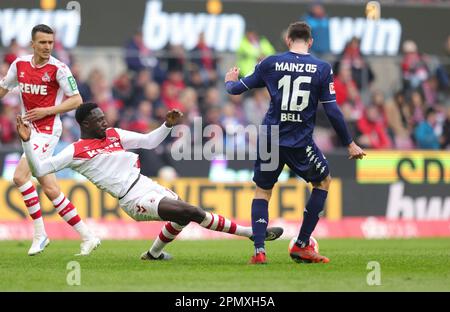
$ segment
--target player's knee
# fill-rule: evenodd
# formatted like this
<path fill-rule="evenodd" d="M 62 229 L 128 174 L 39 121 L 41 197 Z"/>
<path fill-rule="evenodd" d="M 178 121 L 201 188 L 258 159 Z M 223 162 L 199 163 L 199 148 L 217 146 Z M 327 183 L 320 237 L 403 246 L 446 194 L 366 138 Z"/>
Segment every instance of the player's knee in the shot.
<path fill-rule="evenodd" d="M 13 177 L 13 183 L 18 187 L 22 186 L 23 185 L 27 182 L 29 181 L 29 176 L 19 171 L 15 171 Z"/>
<path fill-rule="evenodd" d="M 58 185 L 56 184 L 44 184 L 43 183 L 42 188 L 43 191 L 50 200 L 54 200 L 56 198 L 60 195 L 61 191 Z"/>
<path fill-rule="evenodd" d="M 317 188 L 323 189 L 328 191 L 331 183 L 331 177 L 329 174 L 325 179 L 317 183 L 313 183 L 313 186 Z"/>
<path fill-rule="evenodd" d="M 254 198 L 257 199 L 263 199 L 269 201 L 270 201 L 271 196 L 272 192 L 272 189 L 267 189 L 269 190 L 263 189 L 257 186 L 255 191 L 255 195 Z"/>
<path fill-rule="evenodd" d="M 191 221 L 193 221 L 197 222 L 202 219 L 202 210 L 199 208 L 195 206 L 186 203 L 182 203 L 180 208 L 180 214 L 181 220 L 182 220 L 187 223 Z"/>

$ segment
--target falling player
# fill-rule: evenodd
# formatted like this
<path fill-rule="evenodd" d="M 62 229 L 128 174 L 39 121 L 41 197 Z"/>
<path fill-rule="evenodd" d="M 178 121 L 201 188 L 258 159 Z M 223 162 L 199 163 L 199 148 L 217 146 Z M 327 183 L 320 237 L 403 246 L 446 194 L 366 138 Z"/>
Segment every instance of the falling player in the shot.
<path fill-rule="evenodd" d="M 81 129 L 81 139 L 67 147 L 55 156 L 45 159 L 40 159 L 33 154 L 33 140 L 30 136 L 29 126 L 23 122 L 20 116 L 17 117 L 17 127 L 27 159 L 35 175 L 39 177 L 69 167 L 83 175 L 99 188 L 109 193 L 114 197 L 119 199 L 119 204 L 129 216 L 138 221 L 162 220 L 169 221 L 164 226 L 149 251 L 144 252 L 140 258 L 144 260 L 164 260 L 169 259 L 170 255 L 162 251 L 165 245 L 174 239 L 189 222 L 193 221 L 210 230 L 219 231 L 246 237 L 253 239 L 251 227 L 243 227 L 219 215 L 205 211 L 180 200 L 175 193 L 140 174 L 138 155 L 126 150 L 139 148 L 152 149 L 158 146 L 170 132 L 172 127 L 179 121 L 182 115 L 179 111 L 174 110 L 167 113 L 165 123 L 157 129 L 147 134 L 132 132 L 116 128 L 108 128 L 103 112 L 95 103 L 87 103 L 80 106 L 76 112 L 76 117 Z M 272 240 L 282 236 L 282 228 L 268 228 L 265 235 L 265 240 Z"/>
<path fill-rule="evenodd" d="M 32 40 L 31 44 L 34 54 L 17 58 L 11 65 L 6 76 L 0 82 L 0 99 L 16 86 L 20 87 L 20 97 L 25 120 L 29 121 L 32 127 L 33 153 L 41 159 L 49 158 L 52 154 L 62 132 L 62 127 L 59 115 L 77 108 L 82 102 L 75 80 L 67 66 L 51 56 L 54 44 L 54 32 L 50 27 L 41 24 L 34 27 L 31 33 Z M 61 191 L 54 174 L 48 174 L 37 178 L 45 194 L 50 200 L 61 217 L 79 233 L 82 239 L 80 255 L 87 255 L 100 244 L 100 240 L 94 236 L 79 216 L 76 209 Z M 34 186 L 30 179 L 31 173 L 26 159 L 22 156 L 14 173 L 13 181 L 21 193 L 28 211 L 33 220 L 34 234 L 32 245 L 28 252 L 29 256 L 41 253 L 49 243 L 42 217 L 38 195 Z M 68 98 L 63 101 L 64 94 Z"/>
<path fill-rule="evenodd" d="M 313 141 L 313 131 L 318 103 L 322 103 L 329 120 L 345 146 L 347 146 L 350 159 L 361 159 L 366 153 L 352 141 L 341 112 L 336 104 L 332 70 L 329 64 L 310 55 L 308 51 L 313 42 L 310 26 L 303 22 L 295 22 L 288 27 L 286 43 L 290 51 L 268 57 L 257 65 L 253 74 L 238 81 L 239 71 L 235 66 L 228 71 L 225 78 L 226 88 L 230 94 L 240 94 L 252 88 L 266 87 L 271 97 L 270 107 L 263 121 L 264 125 L 279 127 L 279 158 L 278 167 L 274 170 L 268 171 L 263 168 L 264 163 L 259 154 L 255 163 L 253 179 L 257 186 L 252 204 L 252 225 L 254 236 L 255 253 L 250 262 L 255 264 L 266 263 L 266 254 L 264 246 L 264 235 L 268 222 L 268 205 L 273 187 L 285 164 L 299 176 L 313 185 L 313 190 L 304 211 L 304 217 L 297 241 L 290 255 L 306 262 L 316 262 L 328 263 L 329 259 L 315 252 L 309 244 L 310 237 L 321 216 L 331 180 L 327 161 Z"/>

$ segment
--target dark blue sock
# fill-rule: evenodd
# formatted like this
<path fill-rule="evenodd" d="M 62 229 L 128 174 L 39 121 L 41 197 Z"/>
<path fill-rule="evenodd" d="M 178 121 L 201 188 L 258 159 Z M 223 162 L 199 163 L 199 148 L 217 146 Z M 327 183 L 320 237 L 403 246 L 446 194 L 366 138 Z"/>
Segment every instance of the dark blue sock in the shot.
<path fill-rule="evenodd" d="M 304 216 L 301 229 L 297 241 L 297 245 L 303 247 L 309 245 L 309 241 L 310 237 L 316 226 L 319 220 L 319 215 L 323 210 L 327 196 L 328 192 L 324 190 L 313 188 L 313 190 L 307 204 L 304 212 Z"/>
<path fill-rule="evenodd" d="M 252 206 L 252 228 L 254 239 L 254 243 L 255 249 L 264 248 L 265 237 L 266 235 L 266 231 L 269 219 L 268 218 L 268 201 L 263 199 L 253 199 Z"/>

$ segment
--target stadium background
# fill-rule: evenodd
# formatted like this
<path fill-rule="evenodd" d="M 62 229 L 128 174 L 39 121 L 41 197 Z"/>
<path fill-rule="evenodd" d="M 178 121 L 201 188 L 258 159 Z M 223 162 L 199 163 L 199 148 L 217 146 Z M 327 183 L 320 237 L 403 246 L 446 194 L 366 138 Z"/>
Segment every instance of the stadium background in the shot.
<path fill-rule="evenodd" d="M 216 124 L 221 126 L 259 124 L 270 100 L 263 90 L 243 96 L 227 96 L 222 82 L 227 67 L 242 62 L 242 43 L 249 30 L 268 41 L 275 51 L 284 51 L 282 33 L 288 22 L 306 18 L 315 25 L 315 53 L 334 65 L 338 100 L 356 141 L 367 148 L 368 159 L 356 162 L 346 160 L 346 151 L 340 145 L 323 113 L 319 110 L 315 140 L 329 159 L 333 179 L 325 216 L 316 230 L 316 237 L 363 237 L 370 238 L 450 236 L 450 198 L 448 185 L 450 181 L 450 109 L 449 86 L 450 61 L 449 4 L 444 1 L 381 1 L 381 15 L 379 20 L 366 19 L 366 1 L 321 1 L 325 16 L 308 1 L 285 1 L 275 4 L 268 1 L 170 1 L 143 0 L 131 1 L 124 9 L 122 1 L 43 1 L 2 0 L 0 4 L 0 78 L 16 56 L 26 52 L 30 30 L 36 23 L 48 23 L 56 29 L 58 41 L 55 47 L 55 56 L 70 65 L 85 101 L 95 101 L 103 108 L 110 123 L 123 128 L 143 132 L 149 131 L 161 123 L 167 108 L 179 108 L 185 113 L 187 125 L 192 127 L 196 117 L 203 117 L 203 125 Z M 174 189 L 184 200 L 248 224 L 250 220 L 252 161 L 194 160 L 174 161 L 170 154 L 171 139 L 154 151 L 139 151 L 143 173 Z M 14 128 L 14 118 L 19 108 L 17 93 L 12 92 L 0 102 L 0 240 L 30 239 L 32 228 L 20 195 L 11 182 L 12 173 L 20 155 L 20 147 Z M 152 238 L 159 233 L 160 224 L 136 223 L 126 216 L 111 197 L 70 171 L 59 173 L 62 189 L 76 206 L 80 215 L 104 238 Z M 285 238 L 296 234 L 309 189 L 305 183 L 296 179 L 286 170 L 275 190 L 270 209 L 271 222 L 285 227 Z M 43 215 L 50 236 L 56 238 L 76 238 L 75 233 L 60 220 L 49 201 L 41 194 Z M 63 117 L 64 131 L 57 151 L 78 138 L 79 133 L 72 113 Z M 422 139 L 419 126 L 427 124 L 426 112 L 430 107 L 436 111 L 430 139 Z M 180 238 L 216 238 L 224 235 L 205 231 L 193 226 L 191 231 L 183 231 Z M 227 132 L 225 144 L 247 147 L 253 143 Z M 200 32 L 205 34 L 206 45 L 198 44 Z M 344 48 L 355 36 L 354 44 Z M 201 140 L 194 140 L 191 144 L 201 144 Z"/>

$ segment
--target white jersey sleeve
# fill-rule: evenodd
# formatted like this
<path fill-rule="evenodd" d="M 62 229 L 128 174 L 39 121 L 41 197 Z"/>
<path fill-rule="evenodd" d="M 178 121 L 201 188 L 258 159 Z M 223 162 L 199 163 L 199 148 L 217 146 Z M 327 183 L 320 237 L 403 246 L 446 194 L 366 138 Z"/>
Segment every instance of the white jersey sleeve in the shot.
<path fill-rule="evenodd" d="M 55 156 L 48 158 L 44 160 L 40 160 L 38 156 L 33 152 L 33 148 L 31 140 L 25 142 L 21 142 L 27 159 L 34 176 L 39 177 L 45 176 L 45 175 L 56 172 L 70 166 L 74 160 L 73 157 L 74 152 L 74 148 L 73 144 L 68 146 Z"/>
<path fill-rule="evenodd" d="M 63 91 L 66 96 L 72 96 L 79 93 L 76 81 L 67 65 L 62 64 L 58 66 L 58 69 L 56 77 L 60 87 Z"/>
<path fill-rule="evenodd" d="M 10 91 L 15 88 L 18 84 L 17 73 L 17 63 L 18 59 L 16 59 L 10 66 L 6 76 L 2 79 L 0 81 L 0 87 L 4 89 L 6 89 Z"/>
<path fill-rule="evenodd" d="M 148 149 L 153 149 L 160 145 L 173 129 L 168 127 L 163 124 L 158 128 L 146 134 L 143 134 L 126 130 L 115 128 L 120 137 L 121 143 L 124 149 L 135 149 L 139 148 Z"/>

